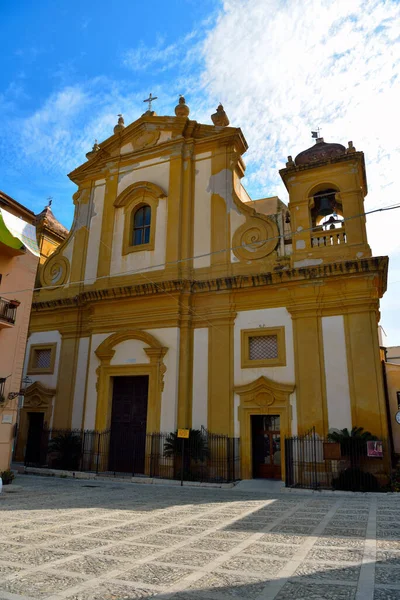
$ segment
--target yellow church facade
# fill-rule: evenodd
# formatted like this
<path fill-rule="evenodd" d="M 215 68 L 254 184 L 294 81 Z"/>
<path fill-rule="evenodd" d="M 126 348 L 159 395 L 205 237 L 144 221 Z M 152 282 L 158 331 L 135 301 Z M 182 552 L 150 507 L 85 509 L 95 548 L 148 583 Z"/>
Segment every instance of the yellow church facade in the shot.
<path fill-rule="evenodd" d="M 45 262 L 40 273 L 42 289 L 34 296 L 24 373 L 32 379 L 21 415 L 19 454 L 22 458 L 31 428 L 106 430 L 124 424 L 140 432 L 171 432 L 178 428 L 206 428 L 211 432 L 240 438 L 241 477 L 281 477 L 284 458 L 265 469 L 254 462 L 254 437 L 260 431 L 272 441 L 307 432 L 312 427 L 323 437 L 333 428 L 360 426 L 385 439 L 388 434 L 378 337 L 379 301 L 386 287 L 388 257 L 372 257 L 366 234 L 364 204 L 367 187 L 363 152 L 319 139 L 315 145 L 289 161 L 280 173 L 290 196 L 288 206 L 276 197 L 252 201 L 241 183 L 245 168 L 242 157 L 248 146 L 241 130 L 230 125 L 221 105 L 212 117 L 214 125 L 205 125 L 189 119 L 189 110 L 182 97 L 173 116 L 158 116 L 150 110 L 126 127 L 121 117 L 113 135 L 88 153 L 86 162 L 68 175 L 79 188 L 74 195 L 75 217 L 69 236 Z"/>

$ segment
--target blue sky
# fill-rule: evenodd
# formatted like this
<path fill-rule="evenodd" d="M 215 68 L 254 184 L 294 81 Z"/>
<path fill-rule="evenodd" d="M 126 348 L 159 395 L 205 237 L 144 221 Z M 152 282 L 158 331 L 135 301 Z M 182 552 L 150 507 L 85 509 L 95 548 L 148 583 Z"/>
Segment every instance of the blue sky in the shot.
<path fill-rule="evenodd" d="M 276 195 L 287 201 L 287 195 L 278 174 L 289 154 L 295 154 L 311 145 L 310 130 L 320 125 L 325 140 L 346 143 L 351 139 L 358 150 L 365 151 L 369 186 L 366 210 L 398 202 L 400 151 L 398 116 L 400 96 L 400 3 L 396 0 L 223 0 L 155 0 L 151 3 L 135 0 L 95 1 L 50 0 L 9 2 L 0 0 L 0 30 L 2 45 L 0 60 L 0 188 L 38 213 L 45 206 L 47 197 L 52 195 L 54 213 L 69 228 L 73 214 L 72 194 L 76 190 L 66 174 L 83 162 L 96 137 L 100 141 L 110 136 L 120 111 L 128 124 L 144 112 L 143 100 L 150 91 L 159 98 L 154 106 L 158 114 L 172 114 L 179 94 L 184 94 L 191 109 L 191 118 L 208 123 L 219 101 L 223 103 L 233 126 L 240 126 L 249 144 L 245 184 L 253 198 Z M 388 335 L 387 344 L 400 344 L 400 322 L 398 318 L 400 283 L 400 210 L 368 217 L 369 240 L 375 255 L 390 254 L 389 290 L 382 303 L 382 324 Z"/>

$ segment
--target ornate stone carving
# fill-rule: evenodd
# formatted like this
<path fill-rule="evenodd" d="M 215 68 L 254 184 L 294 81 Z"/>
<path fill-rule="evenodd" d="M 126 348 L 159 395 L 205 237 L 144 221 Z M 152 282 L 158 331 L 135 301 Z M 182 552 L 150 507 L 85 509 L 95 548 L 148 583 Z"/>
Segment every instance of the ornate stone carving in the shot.
<path fill-rule="evenodd" d="M 97 139 L 96 139 L 91 151 L 90 150 L 87 154 L 86 152 L 86 156 L 89 160 L 92 158 L 100 151 L 100 147 L 97 142 Z"/>
<path fill-rule="evenodd" d="M 179 102 L 179 103 L 175 108 L 175 113 L 177 117 L 188 117 L 190 110 L 188 106 L 186 105 L 184 96 L 180 95 Z"/>
<path fill-rule="evenodd" d="M 159 375 L 160 379 L 159 383 L 161 392 L 163 392 L 164 388 L 164 376 L 166 372 L 167 369 L 164 363 L 163 362 L 160 364 L 159 371 Z"/>
<path fill-rule="evenodd" d="M 118 122 L 116 126 L 114 128 L 114 134 L 119 133 L 123 131 L 125 127 L 124 120 L 124 119 L 121 113 L 118 116 Z"/>
<path fill-rule="evenodd" d="M 254 400 L 256 405 L 261 406 L 259 407 L 267 406 L 271 406 L 274 402 L 274 397 L 271 392 L 266 391 L 262 391 L 264 392 L 261 392 L 256 395 Z"/>
<path fill-rule="evenodd" d="M 245 223 L 237 229 L 233 237 L 233 252 L 238 259 L 250 261 L 264 258 L 273 252 L 277 245 L 279 233 L 277 225 L 273 220 L 266 217 L 257 216 L 253 216 L 247 218 Z"/>
<path fill-rule="evenodd" d="M 67 258 L 61 255 L 53 255 L 45 263 L 41 272 L 41 279 L 42 285 L 47 286 L 56 286 L 64 284 L 68 279 L 70 271 L 70 264 Z"/>
<path fill-rule="evenodd" d="M 131 141 L 134 150 L 145 148 L 156 144 L 160 136 L 160 131 L 148 131 L 144 130 L 139 132 Z"/>
<path fill-rule="evenodd" d="M 215 126 L 220 126 L 224 127 L 229 125 L 230 122 L 226 114 L 222 105 L 223 104 L 219 104 L 218 108 L 216 109 L 216 113 L 212 114 L 211 117 L 212 121 Z"/>

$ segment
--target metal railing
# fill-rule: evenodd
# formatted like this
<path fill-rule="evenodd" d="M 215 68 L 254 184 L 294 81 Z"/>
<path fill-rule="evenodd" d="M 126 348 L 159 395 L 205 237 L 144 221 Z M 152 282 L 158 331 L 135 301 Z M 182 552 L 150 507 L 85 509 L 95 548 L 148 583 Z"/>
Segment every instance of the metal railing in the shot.
<path fill-rule="evenodd" d="M 347 438 L 340 442 L 334 442 L 328 439 L 319 437 L 316 433 L 311 431 L 305 436 L 285 438 L 285 486 L 306 489 L 331 489 L 353 491 L 379 491 L 385 489 L 390 482 L 391 462 L 387 439 L 375 443 L 378 449 L 374 452 L 373 447 L 369 446 L 367 441 L 357 438 Z"/>
<path fill-rule="evenodd" d="M 5 321 L 11 324 L 15 324 L 16 317 L 16 313 L 18 305 L 14 302 L 4 298 L 0 298 L 0 320 Z"/>
<path fill-rule="evenodd" d="M 139 433 L 128 430 L 119 430 L 117 436 L 112 429 L 100 432 L 93 430 L 65 430 L 45 429 L 37 436 L 28 439 L 25 455 L 25 465 L 30 466 L 64 470 L 128 475 L 203 482 L 226 483 L 240 479 L 239 439 L 211 433 L 203 429 L 190 431 L 189 439 L 182 441 L 175 432 L 167 433 Z"/>

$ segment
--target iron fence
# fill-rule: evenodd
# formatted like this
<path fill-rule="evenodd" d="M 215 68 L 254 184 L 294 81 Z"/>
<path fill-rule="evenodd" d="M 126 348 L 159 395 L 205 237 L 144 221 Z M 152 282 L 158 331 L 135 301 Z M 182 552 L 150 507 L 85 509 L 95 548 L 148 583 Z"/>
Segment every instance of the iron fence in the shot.
<path fill-rule="evenodd" d="M 150 433 L 133 432 L 129 430 L 119 431 L 117 439 L 111 430 L 99 432 L 94 430 L 66 430 L 44 429 L 41 434 L 39 444 L 34 447 L 27 447 L 24 461 L 26 466 L 41 467 L 64 470 L 128 475 L 192 481 L 222 483 L 231 482 L 240 479 L 239 439 L 212 433 L 203 428 L 191 431 L 188 439 L 177 438 L 177 432 L 167 433 Z"/>
<path fill-rule="evenodd" d="M 314 432 L 310 432 L 305 436 L 285 438 L 285 486 L 307 489 L 332 489 L 354 491 L 378 491 L 385 490 L 390 481 L 391 464 L 389 447 L 386 439 L 370 444 L 366 440 L 355 438 L 347 438 L 340 442 L 336 442 L 320 437 Z"/>

